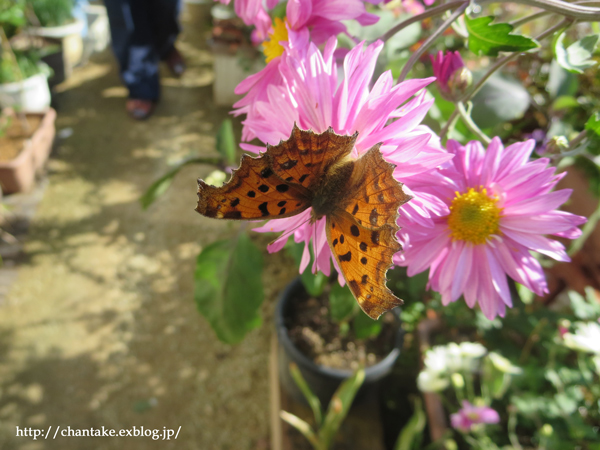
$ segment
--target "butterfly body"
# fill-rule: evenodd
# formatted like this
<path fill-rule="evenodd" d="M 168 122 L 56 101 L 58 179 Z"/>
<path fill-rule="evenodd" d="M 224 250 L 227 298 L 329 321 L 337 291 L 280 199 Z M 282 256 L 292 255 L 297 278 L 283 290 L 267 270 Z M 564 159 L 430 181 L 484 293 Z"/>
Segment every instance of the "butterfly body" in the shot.
<path fill-rule="evenodd" d="M 394 165 L 386 163 L 377 144 L 356 160 L 350 156 L 358 135 L 347 136 L 337 135 L 331 128 L 320 134 L 302 130 L 294 126 L 291 137 L 275 146 L 267 146 L 267 152 L 256 158 L 243 156 L 240 166 L 232 175 L 231 180 L 221 187 L 210 186 L 199 179 L 197 212 L 208 217 L 242 220 L 273 219 L 291 217 L 312 207 L 310 222 L 314 223 L 325 216 L 327 237 L 331 251 L 349 287 L 362 309 L 374 319 L 384 312 L 402 303 L 386 286 L 386 271 L 392 266 L 392 255 L 401 249 L 395 235 L 399 228 L 396 223 L 399 207 L 411 198 L 402 191 L 402 185 L 393 178 Z"/>

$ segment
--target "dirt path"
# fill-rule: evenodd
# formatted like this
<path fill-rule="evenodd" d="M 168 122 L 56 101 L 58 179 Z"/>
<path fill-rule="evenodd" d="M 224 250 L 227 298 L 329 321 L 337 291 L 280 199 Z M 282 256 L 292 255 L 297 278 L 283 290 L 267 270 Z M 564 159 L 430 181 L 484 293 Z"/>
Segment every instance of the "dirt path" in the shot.
<path fill-rule="evenodd" d="M 203 318 L 196 311 L 192 296 L 192 277 L 195 257 L 202 246 L 231 232 L 231 228 L 195 214 L 196 178 L 207 174 L 211 169 L 195 166 L 182 171 L 168 192 L 144 213 L 137 200 L 146 187 L 166 170 L 168 162 L 195 152 L 213 156 L 214 132 L 229 110 L 212 106 L 211 84 L 213 75 L 202 26 L 185 22 L 180 48 L 188 60 L 189 70 L 181 80 L 163 77 L 163 100 L 151 121 L 137 124 L 124 114 L 124 95 L 111 54 L 107 53 L 79 69 L 60 94 L 58 129 L 72 128 L 73 135 L 61 141 L 50 164 L 49 184 L 35 215 L 25 247 L 26 261 L 18 268 L 18 276 L 0 308 L 0 449 L 232 449 L 239 450 L 268 448 L 268 347 L 272 304 L 280 288 L 293 276 L 293 268 L 283 270 L 282 255 L 272 255 L 266 258 L 267 301 L 265 305 L 265 324 L 236 347 L 220 344 Z M 16 426 L 42 428 L 61 426 L 75 428 L 182 428 L 177 441 L 153 441 L 148 438 L 59 438 L 47 441 L 15 436 Z"/>

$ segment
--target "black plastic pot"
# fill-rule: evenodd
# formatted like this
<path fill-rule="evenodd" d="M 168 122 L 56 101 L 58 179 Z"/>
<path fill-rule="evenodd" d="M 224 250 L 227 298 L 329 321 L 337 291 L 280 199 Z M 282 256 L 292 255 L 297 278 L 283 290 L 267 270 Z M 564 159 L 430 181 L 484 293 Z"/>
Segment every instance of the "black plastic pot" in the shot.
<path fill-rule="evenodd" d="M 295 298 L 308 295 L 299 276 L 286 287 L 280 298 L 275 311 L 275 322 L 279 344 L 278 353 L 279 369 L 279 379 L 284 389 L 296 400 L 304 402 L 304 397 L 290 375 L 289 364 L 295 361 L 311 389 L 319 398 L 323 407 L 325 408 L 341 382 L 351 376 L 351 371 L 331 368 L 319 365 L 301 352 L 290 339 L 285 324 L 285 318 L 289 317 L 292 304 Z M 398 327 L 395 337 L 394 349 L 381 361 L 365 370 L 365 380 L 355 399 L 354 404 L 366 403 L 370 401 L 378 401 L 378 390 L 382 380 L 391 372 L 393 366 L 399 355 L 403 340 L 403 335 L 400 325 L 399 311 L 394 311 Z"/>

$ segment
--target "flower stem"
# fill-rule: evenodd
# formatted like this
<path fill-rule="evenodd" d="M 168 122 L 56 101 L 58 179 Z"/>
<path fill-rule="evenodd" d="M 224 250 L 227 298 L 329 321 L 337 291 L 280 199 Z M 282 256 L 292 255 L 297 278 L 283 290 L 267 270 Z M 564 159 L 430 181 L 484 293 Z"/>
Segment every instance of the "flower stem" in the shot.
<path fill-rule="evenodd" d="M 391 38 L 392 36 L 414 23 L 423 21 L 425 19 L 437 16 L 449 10 L 462 5 L 467 2 L 460 1 L 454 1 L 437 6 L 433 8 L 429 9 L 422 13 L 414 16 L 394 26 L 378 39 L 385 42 Z"/>
<path fill-rule="evenodd" d="M 502 58 L 501 58 L 494 63 L 483 76 L 473 87 L 470 91 L 463 96 L 458 103 L 467 103 L 481 88 L 485 83 L 493 74 L 495 72 L 513 59 L 519 56 L 522 52 L 514 52 Z M 561 22 L 545 31 L 536 37 L 537 40 L 542 40 L 549 36 L 553 35 L 557 31 L 567 27 L 573 23 L 573 19 L 565 18 Z M 453 127 L 453 122 L 455 122 L 460 113 L 458 106 L 457 106 L 449 118 L 446 125 L 441 131 L 440 136 L 442 139 Z"/>
<path fill-rule="evenodd" d="M 406 77 L 416 62 L 423 54 L 447 28 L 449 28 L 454 21 L 464 12 L 469 5 L 469 3 L 463 3 L 459 8 L 452 13 L 420 47 L 417 51 L 412 54 L 403 69 L 399 77 L 398 82 L 402 82 Z"/>
<path fill-rule="evenodd" d="M 519 442 L 517 434 L 516 435 L 517 418 L 515 409 L 509 407 L 509 417 L 507 427 L 508 425 L 508 433 L 511 444 L 516 450 L 522 450 L 522 446 Z"/>
<path fill-rule="evenodd" d="M 468 102 L 468 110 L 465 110 L 464 104 L 460 100 L 457 104 L 457 109 L 459 113 L 460 117 L 469 130 L 474 134 L 487 146 L 492 141 L 475 123 L 472 119 L 470 114 L 472 107 L 472 103 Z"/>
<path fill-rule="evenodd" d="M 539 8 L 566 16 L 566 17 L 582 21 L 600 21 L 600 9 L 557 0 L 513 0 L 514 3 L 523 4 Z"/>

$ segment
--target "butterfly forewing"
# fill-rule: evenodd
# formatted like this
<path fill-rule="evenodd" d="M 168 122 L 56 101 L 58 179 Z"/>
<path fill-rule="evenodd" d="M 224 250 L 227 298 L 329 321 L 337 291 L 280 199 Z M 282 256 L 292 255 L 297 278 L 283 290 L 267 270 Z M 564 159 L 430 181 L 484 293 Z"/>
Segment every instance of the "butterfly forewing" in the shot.
<path fill-rule="evenodd" d="M 392 255 L 402 249 L 395 236 L 398 227 L 387 224 L 375 229 L 370 229 L 358 224 L 356 220 L 348 214 L 341 211 L 327 218 L 327 236 L 330 247 L 335 258 L 349 287 L 363 311 L 373 319 L 377 319 L 382 313 L 404 303 L 386 287 L 386 272 L 392 265 Z"/>
<path fill-rule="evenodd" d="M 349 213 L 362 225 L 368 228 L 376 228 L 386 224 L 394 224 L 398 216 L 398 210 L 401 205 L 409 201 L 411 197 L 403 192 L 402 185 L 393 178 L 394 165 L 384 161 L 378 145 L 373 147 L 357 161 L 357 168 L 352 191 L 349 195 L 352 199 L 345 205 L 345 210 Z"/>
<path fill-rule="evenodd" d="M 209 217 L 240 220 L 284 218 L 295 215 L 310 207 L 310 201 L 308 193 L 302 186 L 292 184 L 283 180 L 274 173 L 267 154 L 254 159 L 244 154 L 239 168 L 233 172 L 231 179 L 221 187 L 208 186 L 203 180 L 198 180 L 198 204 L 196 210 L 201 214 Z"/>
<path fill-rule="evenodd" d="M 350 154 L 356 141 L 357 135 L 347 136 L 337 135 L 331 127 L 323 133 L 319 134 L 299 129 L 295 124 L 289 139 L 275 146 L 267 146 L 267 152 L 272 161 L 273 170 L 282 179 L 291 183 L 299 184 L 306 188 L 315 188 L 317 184 L 323 182 L 323 178 L 330 168 L 346 156 Z"/>

